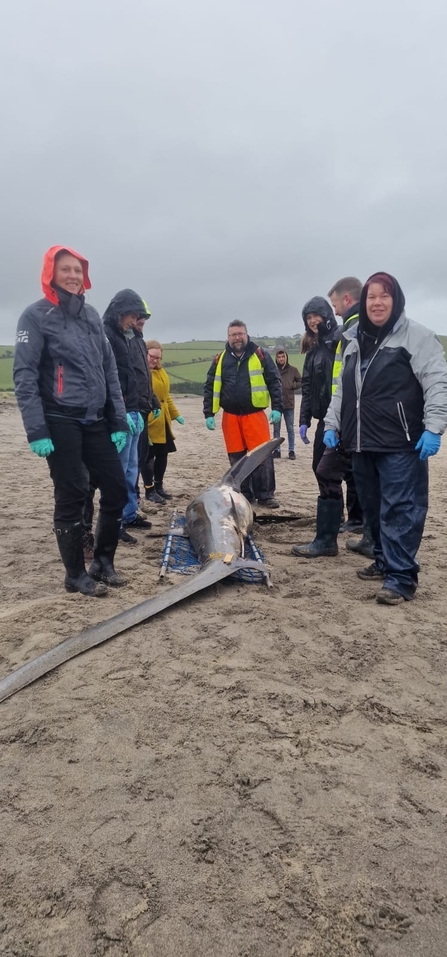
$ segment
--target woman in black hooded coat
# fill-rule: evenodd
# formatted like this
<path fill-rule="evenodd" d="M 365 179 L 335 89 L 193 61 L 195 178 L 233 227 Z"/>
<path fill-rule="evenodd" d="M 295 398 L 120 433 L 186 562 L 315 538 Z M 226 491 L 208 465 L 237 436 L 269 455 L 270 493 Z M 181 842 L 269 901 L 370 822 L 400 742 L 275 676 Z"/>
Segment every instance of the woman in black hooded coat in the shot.
<path fill-rule="evenodd" d="M 301 347 L 306 356 L 302 376 L 302 395 L 299 433 L 302 441 L 308 445 L 307 431 L 311 424 L 312 417 L 318 419 L 314 441 L 312 466 L 318 482 L 317 468 L 325 450 L 323 439 L 324 431 L 324 419 L 331 400 L 333 368 L 335 353 L 342 329 L 338 325 L 331 306 L 323 297 L 314 297 L 305 304 L 302 314 L 305 330 Z M 325 492 L 321 487 L 317 505 L 316 539 L 310 544 L 292 546 L 292 555 L 310 558 L 319 555 L 337 555 L 337 536 L 340 524 L 343 504 L 341 498 L 337 500 L 324 497 Z"/>
<path fill-rule="evenodd" d="M 311 424 L 312 418 L 318 419 L 314 442 L 312 467 L 315 474 L 320 460 L 325 450 L 323 441 L 324 419 L 331 400 L 332 374 L 335 352 L 340 336 L 340 330 L 330 304 L 322 297 L 314 297 L 303 306 L 302 314 L 305 330 L 301 345 L 301 351 L 306 354 L 302 377 L 302 397 L 300 409 L 300 436 L 305 445 L 310 443 L 306 433 Z"/>

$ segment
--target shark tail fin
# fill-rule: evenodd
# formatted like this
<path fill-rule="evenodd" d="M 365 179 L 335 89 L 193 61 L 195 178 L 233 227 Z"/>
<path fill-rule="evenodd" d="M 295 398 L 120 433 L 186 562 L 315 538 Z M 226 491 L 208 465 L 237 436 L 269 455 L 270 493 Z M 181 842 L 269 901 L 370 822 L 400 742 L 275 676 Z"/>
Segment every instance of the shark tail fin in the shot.
<path fill-rule="evenodd" d="M 237 461 L 223 477 L 220 484 L 224 484 L 229 485 L 237 491 L 239 491 L 242 483 L 248 478 L 257 467 L 265 461 L 267 457 L 275 451 L 284 440 L 283 436 L 282 438 L 275 438 L 266 442 L 247 452 L 245 456 Z"/>

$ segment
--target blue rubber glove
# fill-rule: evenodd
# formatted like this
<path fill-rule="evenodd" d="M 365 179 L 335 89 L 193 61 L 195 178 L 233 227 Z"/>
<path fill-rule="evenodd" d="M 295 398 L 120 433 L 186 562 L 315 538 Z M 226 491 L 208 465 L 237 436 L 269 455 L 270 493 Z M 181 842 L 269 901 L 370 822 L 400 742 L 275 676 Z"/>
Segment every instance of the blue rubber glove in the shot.
<path fill-rule="evenodd" d="M 281 412 L 280 412 L 276 410 L 272 410 L 269 416 L 269 422 L 273 424 L 273 425 L 278 424 L 281 420 Z"/>
<path fill-rule="evenodd" d="M 335 449 L 339 444 L 339 438 L 334 430 L 329 429 L 325 431 L 323 437 L 323 441 L 326 447 L 330 449 Z"/>
<path fill-rule="evenodd" d="M 177 416 L 176 420 L 180 425 L 184 425 L 185 421 L 184 417 L 180 415 L 178 416 Z"/>
<path fill-rule="evenodd" d="M 154 419 L 158 419 L 161 415 L 161 410 L 159 407 L 158 409 L 154 409 L 152 412 L 153 416 Z"/>
<path fill-rule="evenodd" d="M 115 445 L 119 454 L 123 450 L 126 444 L 128 432 L 119 431 L 111 434 L 111 440 Z"/>
<path fill-rule="evenodd" d="M 48 457 L 54 450 L 54 446 L 50 438 L 46 438 L 33 441 L 29 443 L 31 451 L 38 455 L 40 457 Z"/>
<path fill-rule="evenodd" d="M 415 447 L 415 450 L 420 450 L 420 459 L 423 461 L 429 457 L 435 455 L 439 451 L 441 443 L 441 435 L 427 430 L 425 430 L 419 440 Z"/>
<path fill-rule="evenodd" d="M 299 433 L 301 440 L 304 444 L 310 444 L 310 440 L 307 438 L 307 434 L 308 426 L 304 424 L 299 427 Z"/>
<path fill-rule="evenodd" d="M 214 416 L 210 416 L 205 419 L 205 422 L 207 429 L 211 430 L 215 430 L 216 426 L 215 420 Z"/>
<path fill-rule="evenodd" d="M 138 423 L 138 427 L 140 434 L 144 429 L 144 420 L 141 414 L 139 413 L 137 415 Z"/>
<path fill-rule="evenodd" d="M 137 431 L 137 426 L 133 419 L 132 414 L 127 412 L 126 417 L 129 430 L 129 431 L 131 435 L 135 435 Z"/>

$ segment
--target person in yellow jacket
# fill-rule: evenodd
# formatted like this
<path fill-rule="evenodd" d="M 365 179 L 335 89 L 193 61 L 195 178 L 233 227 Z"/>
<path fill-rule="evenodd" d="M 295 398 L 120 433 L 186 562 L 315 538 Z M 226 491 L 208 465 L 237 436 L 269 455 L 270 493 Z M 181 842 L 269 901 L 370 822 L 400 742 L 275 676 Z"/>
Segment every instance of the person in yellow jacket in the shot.
<path fill-rule="evenodd" d="M 175 419 L 180 425 L 184 425 L 184 419 L 179 412 L 170 394 L 170 383 L 168 374 L 162 367 L 162 346 L 157 340 L 151 340 L 146 343 L 149 365 L 152 377 L 152 388 L 160 404 L 161 414 L 156 419 L 151 412 L 148 418 L 148 428 L 150 444 L 147 462 L 147 480 L 152 473 L 152 484 L 145 485 L 145 499 L 156 504 L 165 504 L 173 496 L 163 488 L 163 481 L 166 470 L 168 454 L 176 450 L 171 424 Z"/>

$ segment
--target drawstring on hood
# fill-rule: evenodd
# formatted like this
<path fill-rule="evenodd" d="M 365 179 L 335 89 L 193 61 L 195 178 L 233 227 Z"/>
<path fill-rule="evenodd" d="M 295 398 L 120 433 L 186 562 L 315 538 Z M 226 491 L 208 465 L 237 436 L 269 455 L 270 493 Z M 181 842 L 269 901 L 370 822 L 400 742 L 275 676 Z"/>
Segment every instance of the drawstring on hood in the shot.
<path fill-rule="evenodd" d="M 305 328 L 308 333 L 310 332 L 307 322 L 307 316 L 311 314 L 320 315 L 323 321 L 318 328 L 318 338 L 324 340 L 330 332 L 338 328 L 338 324 L 330 304 L 322 297 L 316 296 L 306 302 L 302 310 L 302 316 Z"/>
<path fill-rule="evenodd" d="M 391 332 L 404 310 L 405 306 L 405 296 L 397 280 L 390 274 L 383 272 L 378 272 L 369 277 L 364 286 L 361 295 L 359 307 L 359 320 L 358 335 L 360 350 L 362 358 L 369 358 L 386 336 Z M 369 286 L 374 283 L 380 283 L 392 295 L 393 305 L 391 314 L 385 325 L 377 326 L 368 318 L 366 308 L 367 295 Z"/>
<path fill-rule="evenodd" d="M 77 315 L 82 307 L 84 301 L 83 294 L 85 291 L 91 288 L 91 284 L 88 271 L 89 267 L 88 260 L 76 251 L 68 246 L 57 245 L 49 248 L 44 256 L 43 265 L 41 276 L 41 283 L 44 297 L 54 305 L 64 304 L 65 308 L 70 314 Z M 79 260 L 81 264 L 83 273 L 83 285 L 80 295 L 75 295 L 64 290 L 54 285 L 53 281 L 56 255 L 61 252 L 66 252 Z M 77 302 L 81 300 L 79 308 L 77 310 L 74 302 L 70 305 L 70 300 Z"/>

